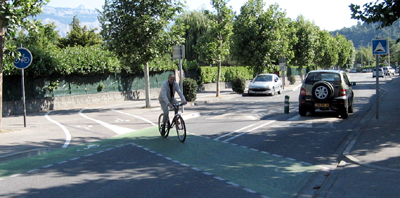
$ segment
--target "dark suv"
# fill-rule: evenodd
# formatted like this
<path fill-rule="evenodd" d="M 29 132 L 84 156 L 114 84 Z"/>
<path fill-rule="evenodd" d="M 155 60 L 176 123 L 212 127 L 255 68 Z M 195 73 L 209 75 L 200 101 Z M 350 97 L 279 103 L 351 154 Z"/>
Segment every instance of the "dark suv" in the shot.
<path fill-rule="evenodd" d="M 314 113 L 316 109 L 323 110 L 333 110 L 339 113 L 342 118 L 348 118 L 349 113 L 353 113 L 353 100 L 354 96 L 353 91 L 351 87 L 357 84 L 354 82 L 350 82 L 347 75 L 344 71 L 332 70 L 316 70 L 308 72 L 306 78 L 301 87 L 299 98 L 299 114 L 305 117 L 308 111 Z"/>

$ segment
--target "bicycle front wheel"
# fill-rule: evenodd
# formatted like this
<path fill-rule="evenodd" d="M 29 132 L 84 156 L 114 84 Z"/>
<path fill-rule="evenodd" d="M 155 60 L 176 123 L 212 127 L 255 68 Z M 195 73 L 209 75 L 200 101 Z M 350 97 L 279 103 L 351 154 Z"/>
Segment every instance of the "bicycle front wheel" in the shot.
<path fill-rule="evenodd" d="M 163 130 L 163 126 L 164 114 L 160 114 L 158 121 L 158 129 L 160 133 L 160 135 L 164 138 L 168 137 L 170 128 L 170 123 L 169 121 L 167 122 L 165 127 L 164 128 Z"/>
<path fill-rule="evenodd" d="M 180 116 L 178 117 L 177 117 L 175 121 L 177 134 L 179 140 L 183 143 L 185 141 L 186 137 L 186 128 L 185 123 L 182 117 Z"/>

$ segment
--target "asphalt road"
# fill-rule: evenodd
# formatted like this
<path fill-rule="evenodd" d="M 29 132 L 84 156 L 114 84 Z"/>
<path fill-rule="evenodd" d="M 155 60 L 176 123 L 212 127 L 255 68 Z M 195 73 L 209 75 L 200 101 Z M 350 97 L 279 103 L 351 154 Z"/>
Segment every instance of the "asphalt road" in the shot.
<path fill-rule="evenodd" d="M 222 101 L 199 106 L 186 107 L 186 124 L 189 134 L 185 143 L 180 143 L 173 132 L 166 140 L 160 136 L 155 125 L 161 112 L 160 108 L 148 109 L 138 109 L 126 103 L 87 109 L 49 112 L 45 118 L 61 128 L 50 135 L 54 146 L 66 148 L 47 154 L 0 164 L 0 197 L 148 197 L 292 197 L 315 193 L 319 185 L 322 185 L 325 174 L 334 168 L 352 132 L 363 126 L 366 120 L 364 116 L 374 103 L 375 82 L 370 73 L 364 74 L 350 74 L 350 80 L 358 83 L 355 87 L 354 113 L 347 119 L 342 119 L 333 112 L 319 112 L 302 117 L 298 116 L 297 105 L 298 91 L 274 96 L 244 96 L 231 101 Z M 284 114 L 284 95 L 290 96 L 290 114 Z"/>

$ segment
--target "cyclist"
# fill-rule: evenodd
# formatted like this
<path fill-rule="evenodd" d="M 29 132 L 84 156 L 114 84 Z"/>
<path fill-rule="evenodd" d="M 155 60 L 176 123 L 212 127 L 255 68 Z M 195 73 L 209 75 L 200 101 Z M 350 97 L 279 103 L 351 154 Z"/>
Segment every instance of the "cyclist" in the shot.
<path fill-rule="evenodd" d="M 162 131 L 164 134 L 165 130 L 165 124 L 168 122 L 169 118 L 169 112 L 168 107 L 173 108 L 173 104 L 177 104 L 178 103 L 174 96 L 176 90 L 181 98 L 181 103 L 183 104 L 187 104 L 187 102 L 178 84 L 175 80 L 175 75 L 173 74 L 169 74 L 168 79 L 168 80 L 162 83 L 160 94 L 158 98 L 164 114 Z"/>

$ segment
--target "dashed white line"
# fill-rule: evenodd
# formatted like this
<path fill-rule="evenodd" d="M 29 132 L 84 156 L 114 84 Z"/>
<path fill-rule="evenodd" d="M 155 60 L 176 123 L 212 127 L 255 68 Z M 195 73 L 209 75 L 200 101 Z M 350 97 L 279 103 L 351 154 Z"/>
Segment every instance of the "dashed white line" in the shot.
<path fill-rule="evenodd" d="M 216 179 L 222 181 L 226 180 L 220 177 L 213 177 Z"/>
<path fill-rule="evenodd" d="M 37 171 L 38 171 L 38 169 L 35 169 L 27 171 L 27 173 L 31 173 Z"/>
<path fill-rule="evenodd" d="M 231 182 L 227 182 L 227 184 L 237 187 L 241 185 Z"/>
<path fill-rule="evenodd" d="M 211 173 L 207 172 L 202 172 L 203 174 L 208 175 L 213 175 Z"/>
<path fill-rule="evenodd" d="M 246 191 L 254 194 L 258 192 L 255 191 L 247 188 L 242 188 Z"/>
<path fill-rule="evenodd" d="M 78 157 L 70 159 L 70 161 L 74 161 L 80 159 L 80 157 Z"/>
<path fill-rule="evenodd" d="M 47 165 L 45 166 L 41 167 L 44 169 L 52 167 L 54 165 Z"/>
<path fill-rule="evenodd" d="M 49 115 L 51 111 L 50 111 L 45 114 L 46 119 L 60 127 L 62 129 L 66 136 L 66 139 L 63 146 L 61 147 L 63 148 L 67 148 L 71 141 L 71 135 L 69 131 L 61 124 L 55 121 L 49 117 Z"/>

